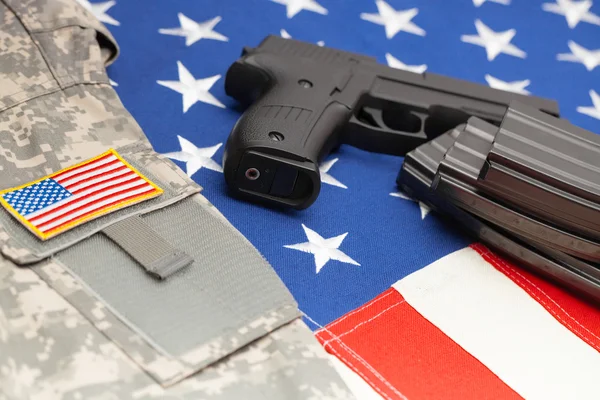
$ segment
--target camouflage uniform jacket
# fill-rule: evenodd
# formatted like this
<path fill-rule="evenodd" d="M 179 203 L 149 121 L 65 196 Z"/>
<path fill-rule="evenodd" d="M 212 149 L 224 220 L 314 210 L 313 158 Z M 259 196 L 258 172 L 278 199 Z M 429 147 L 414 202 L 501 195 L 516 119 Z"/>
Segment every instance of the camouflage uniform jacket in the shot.
<path fill-rule="evenodd" d="M 348 399 L 353 398 L 310 331 L 301 320 L 297 304 L 265 260 L 200 193 L 201 188 L 168 159 L 156 154 L 139 126 L 120 102 L 104 70 L 118 55 L 118 46 L 108 30 L 75 0 L 0 0 L 0 190 L 21 186 L 101 154 L 113 147 L 123 158 L 165 190 L 161 196 L 94 219 L 46 241 L 38 239 L 4 209 L 0 207 L 0 400 L 41 399 Z M 132 217 L 139 217 L 172 240 L 186 238 L 187 250 L 195 256 L 193 265 L 160 283 L 132 266 L 136 263 L 102 234 L 103 229 Z M 198 294 L 179 301 L 172 293 L 186 293 L 186 289 Z M 186 329 L 203 328 L 186 336 Z"/>

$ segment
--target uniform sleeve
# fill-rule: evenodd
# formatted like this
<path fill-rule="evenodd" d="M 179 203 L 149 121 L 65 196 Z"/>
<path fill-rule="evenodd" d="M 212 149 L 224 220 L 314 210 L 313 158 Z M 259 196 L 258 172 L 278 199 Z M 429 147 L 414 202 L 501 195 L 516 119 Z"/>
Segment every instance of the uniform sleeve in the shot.
<path fill-rule="evenodd" d="M 301 319 L 296 301 L 261 254 L 201 194 L 202 188 L 166 157 L 156 153 L 139 125 L 124 107 L 107 78 L 106 67 L 117 59 L 120 49 L 109 31 L 75 0 L 0 0 L 0 277 L 0 394 L 0 399 L 157 398 L 192 399 L 266 399 L 353 398 L 323 350 Z M 123 167 L 141 182 L 151 183 L 157 195 L 129 204 L 118 190 L 129 190 L 116 185 Z M 51 238 L 37 235 L 42 226 L 67 226 Z M 116 205 L 102 208 L 102 213 L 89 212 L 119 195 Z M 16 205 L 19 201 L 44 204 L 39 207 Z M 61 200 L 46 200 L 57 196 L 46 187 L 61 191 Z M 160 265 L 164 274 L 156 273 L 149 265 Z M 70 225 L 71 220 L 84 221 Z"/>

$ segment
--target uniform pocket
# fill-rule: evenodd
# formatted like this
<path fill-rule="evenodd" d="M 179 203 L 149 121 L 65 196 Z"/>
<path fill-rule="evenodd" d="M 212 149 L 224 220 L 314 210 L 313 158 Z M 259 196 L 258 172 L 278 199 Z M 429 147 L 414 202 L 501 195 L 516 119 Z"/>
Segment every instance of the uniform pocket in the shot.
<path fill-rule="evenodd" d="M 145 214 L 141 217 L 146 224 L 191 257 L 194 262 L 163 280 L 159 280 L 146 273 L 131 257 L 103 234 L 98 233 L 55 254 L 50 262 L 34 271 L 65 298 L 161 385 L 169 386 L 240 349 L 260 337 L 299 317 L 297 304 L 269 265 L 249 243 L 223 219 L 216 216 L 210 204 L 199 195 L 194 195 L 169 206 Z"/>
<path fill-rule="evenodd" d="M 120 157 L 163 190 L 162 195 L 94 219 L 46 240 L 40 240 L 4 208 L 0 210 L 0 248 L 3 255 L 22 268 L 29 268 L 60 294 L 110 340 L 118 346 L 158 383 L 165 387 L 172 385 L 231 354 L 300 316 L 297 303 L 266 260 L 213 206 L 198 193 L 200 187 L 192 185 L 177 167 L 151 150 L 132 145 L 120 149 Z M 151 272 L 144 251 L 156 252 L 148 243 L 157 235 L 167 246 L 186 256 L 185 265 L 163 266 L 164 276 Z M 87 183 L 85 176 L 73 175 Z"/>
<path fill-rule="evenodd" d="M 74 0 L 0 0 L 0 20 L 8 21 L 9 29 L 0 29 L 0 39 L 9 43 L 9 52 L 0 54 L 0 71 L 8 70 L 7 78 L 0 78 L 0 191 L 4 190 L 0 218 L 0 255 L 38 275 L 161 385 L 167 387 L 243 348 L 248 344 L 299 317 L 296 302 L 271 267 L 252 245 L 199 194 L 201 188 L 170 161 L 154 151 L 138 125 L 120 102 L 102 69 L 116 57 L 118 50 L 108 31 Z M 59 202 L 82 194 L 82 185 L 99 178 L 85 175 L 93 169 L 77 172 L 77 188 L 65 183 L 59 172 L 98 157 L 113 148 L 124 161 L 160 189 L 160 195 L 97 215 L 50 237 L 41 236 L 23 221 L 55 227 L 71 223 L 66 218 L 85 216 L 92 201 L 102 202 L 109 189 L 106 185 L 75 206 Z M 44 191 L 50 186 L 60 194 L 45 192 L 39 197 L 39 187 L 17 193 L 21 186 L 31 187 L 32 182 L 45 182 Z M 39 218 L 36 207 L 54 197 L 49 207 L 39 212 L 54 213 L 58 210 L 69 210 L 69 216 L 46 214 Z M 175 254 L 184 254 L 185 264 L 169 265 L 171 247 Z M 150 264 L 167 274 L 156 276 Z M 104 175 L 104 164 L 93 170 Z M 148 243 L 160 243 L 161 251 Z"/>

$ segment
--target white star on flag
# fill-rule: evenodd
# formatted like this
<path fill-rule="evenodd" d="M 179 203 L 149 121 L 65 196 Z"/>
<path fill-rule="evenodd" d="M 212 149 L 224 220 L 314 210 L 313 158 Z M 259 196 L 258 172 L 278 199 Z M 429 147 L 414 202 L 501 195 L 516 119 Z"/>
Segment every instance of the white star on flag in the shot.
<path fill-rule="evenodd" d="M 427 64 L 417 65 L 409 65 L 405 64 L 401 61 L 389 53 L 386 53 L 385 57 L 387 62 L 390 67 L 416 73 L 421 74 L 427 70 Z"/>
<path fill-rule="evenodd" d="M 525 88 L 531 84 L 530 80 L 525 80 L 515 81 L 509 82 L 503 81 L 488 74 L 486 74 L 485 79 L 490 87 L 501 90 L 508 91 L 520 94 L 527 95 L 531 94 Z"/>
<path fill-rule="evenodd" d="M 286 14 L 288 19 L 292 18 L 296 15 L 303 10 L 311 11 L 317 13 L 327 16 L 328 10 L 322 6 L 314 0 L 270 0 L 276 3 L 286 6 Z"/>
<path fill-rule="evenodd" d="M 116 87 L 119 86 L 117 82 L 116 82 L 111 79 L 109 79 L 109 82 L 111 85 Z"/>
<path fill-rule="evenodd" d="M 230 41 L 228 37 L 213 30 L 222 19 L 221 17 L 216 17 L 203 22 L 197 22 L 178 12 L 177 17 L 181 26 L 180 28 L 167 28 L 159 29 L 158 32 L 164 35 L 181 36 L 185 37 L 185 45 L 190 46 L 199 40 L 204 39 L 209 39 L 218 40 L 222 42 Z"/>
<path fill-rule="evenodd" d="M 212 159 L 214 155 L 222 145 L 222 142 L 214 146 L 203 148 L 199 148 L 186 139 L 178 135 L 181 151 L 165 153 L 163 155 L 172 159 L 186 163 L 186 173 L 190 178 L 203 167 L 218 172 L 223 172 L 221 166 Z"/>
<path fill-rule="evenodd" d="M 562 53 L 557 55 L 557 60 L 581 63 L 585 66 L 588 71 L 592 71 L 596 67 L 600 65 L 600 49 L 596 50 L 589 50 L 585 48 L 573 41 L 569 41 L 568 46 L 572 53 Z"/>
<path fill-rule="evenodd" d="M 600 25 L 600 16 L 590 12 L 593 2 L 590 0 L 577 1 L 567 0 L 556 0 L 556 3 L 546 3 L 542 4 L 542 9 L 545 11 L 565 16 L 568 26 L 572 29 L 576 27 L 581 22 L 587 22 L 591 24 Z"/>
<path fill-rule="evenodd" d="M 292 39 L 292 37 L 285 29 L 281 29 L 280 32 L 281 37 L 287 39 Z M 316 43 L 317 45 L 322 47 L 325 43 L 321 40 Z"/>
<path fill-rule="evenodd" d="M 398 11 L 393 8 L 383 0 L 376 0 L 376 6 L 378 10 L 378 13 L 361 13 L 359 18 L 385 27 L 386 37 L 389 39 L 393 38 L 398 32 L 402 31 L 421 36 L 425 36 L 427 32 L 412 22 L 412 20 L 419 12 L 417 8 L 413 8 L 405 10 Z"/>
<path fill-rule="evenodd" d="M 494 60 L 499 54 L 503 53 L 521 58 L 526 58 L 526 52 L 525 52 L 514 45 L 510 43 L 516 34 L 517 33 L 515 29 L 511 29 L 501 32 L 496 32 L 492 30 L 481 21 L 478 18 L 475 22 L 475 26 L 478 33 L 477 35 L 461 35 L 461 41 L 483 47 L 486 49 L 488 62 Z"/>
<path fill-rule="evenodd" d="M 202 102 L 223 108 L 227 108 L 222 103 L 209 92 L 212 87 L 221 77 L 221 75 L 217 75 L 210 77 L 196 80 L 193 75 L 189 72 L 181 62 L 177 60 L 179 81 L 157 81 L 157 83 L 182 94 L 183 104 L 183 112 L 186 113 L 192 105 L 199 101 Z"/>
<path fill-rule="evenodd" d="M 340 182 L 335 178 L 328 174 L 328 172 L 331 168 L 338 160 L 337 158 L 321 163 L 320 168 L 319 166 L 321 181 L 324 183 L 343 188 L 347 190 L 347 186 Z"/>
<path fill-rule="evenodd" d="M 420 209 L 421 215 L 421 219 L 424 220 L 431 210 L 429 206 L 420 201 L 417 201 L 412 198 L 401 192 L 392 192 L 394 193 L 390 193 L 390 196 L 402 198 L 402 199 L 412 201 L 418 203 Z"/>
<path fill-rule="evenodd" d="M 218 23 L 223 19 L 219 16 L 218 16 L 209 20 L 199 23 L 189 18 L 182 13 L 178 13 L 178 17 L 181 28 L 167 28 L 159 29 L 159 33 L 167 35 L 181 36 L 186 38 L 186 46 L 189 46 L 202 39 L 210 39 L 227 42 L 229 38 L 213 30 Z"/>
<path fill-rule="evenodd" d="M 473 0 L 473 4 L 477 7 L 479 7 L 487 1 L 505 5 L 510 5 L 510 0 Z"/>
<path fill-rule="evenodd" d="M 338 236 L 326 239 L 314 231 L 302 224 L 305 233 L 308 240 L 307 242 L 283 246 L 286 248 L 297 250 L 304 252 L 313 254 L 316 267 L 316 273 L 319 273 L 323 266 L 330 260 L 334 260 L 354 265 L 360 266 L 360 264 L 355 261 L 340 250 L 338 249 L 349 232 L 347 232 Z"/>
<path fill-rule="evenodd" d="M 595 90 L 590 90 L 589 93 L 593 105 L 585 107 L 581 106 L 577 107 L 578 112 L 592 117 L 600 120 L 600 96 Z"/>
<path fill-rule="evenodd" d="M 105 13 L 116 4 L 116 1 L 109 1 L 97 3 L 91 3 L 87 0 L 77 0 L 83 7 L 89 11 L 101 22 L 118 26 L 121 24 L 116 20 L 107 14 Z"/>

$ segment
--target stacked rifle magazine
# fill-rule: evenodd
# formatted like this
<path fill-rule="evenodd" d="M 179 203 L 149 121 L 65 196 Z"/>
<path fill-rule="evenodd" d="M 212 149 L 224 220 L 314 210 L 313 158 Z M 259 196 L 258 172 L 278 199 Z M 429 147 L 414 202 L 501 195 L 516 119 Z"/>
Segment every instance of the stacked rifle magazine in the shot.
<path fill-rule="evenodd" d="M 600 136 L 575 126 L 570 123 L 518 102 L 511 102 L 499 127 L 474 116 L 450 131 L 420 146 L 406 155 L 397 180 L 398 186 L 410 196 L 429 205 L 432 209 L 453 219 L 455 223 L 496 252 L 600 304 Z"/>

